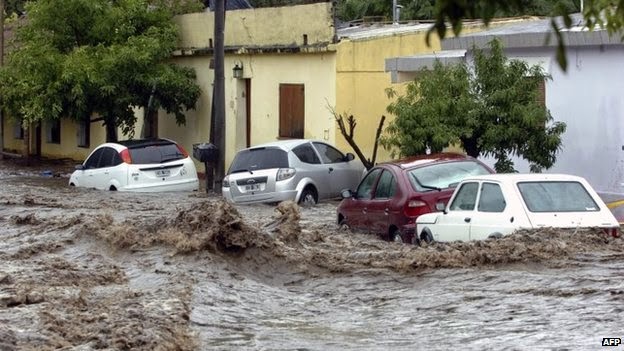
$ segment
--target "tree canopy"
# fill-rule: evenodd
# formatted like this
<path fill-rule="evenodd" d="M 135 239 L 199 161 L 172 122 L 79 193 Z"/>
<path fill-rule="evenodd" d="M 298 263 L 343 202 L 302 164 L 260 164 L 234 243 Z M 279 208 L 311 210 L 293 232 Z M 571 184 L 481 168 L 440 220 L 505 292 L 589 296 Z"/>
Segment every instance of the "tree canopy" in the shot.
<path fill-rule="evenodd" d="M 487 1 L 487 6 L 481 2 L 422 0 L 417 1 L 411 0 L 397 0 L 397 4 L 401 6 L 401 20 L 435 20 L 441 15 L 445 15 L 445 21 L 457 18 L 461 13 L 461 19 L 474 19 L 483 18 L 488 20 L 493 17 L 530 15 L 547 16 L 579 11 L 578 0 L 537 0 Z M 392 1 L 380 0 L 342 0 L 337 2 L 337 16 L 344 21 L 351 21 L 361 19 L 368 16 L 374 16 L 392 19 Z"/>
<path fill-rule="evenodd" d="M 405 94 L 399 97 L 393 89 L 387 92 L 396 99 L 387 109 L 397 117 L 388 126 L 381 144 L 403 156 L 423 154 L 428 150 L 436 153 L 453 144 L 461 145 L 469 156 L 494 156 L 497 160 L 495 167 L 498 172 L 509 172 L 514 170 L 510 155 L 520 156 L 530 162 L 532 172 L 552 167 L 561 144 L 561 135 L 567 126 L 561 122 L 554 122 L 550 112 L 539 100 L 539 87 L 549 76 L 545 74 L 540 66 L 529 66 L 523 61 L 506 59 L 498 39 L 490 43 L 491 49 L 488 54 L 476 48 L 473 68 L 464 63 L 445 66 L 438 61 L 431 70 L 420 70 L 417 80 L 409 83 Z"/>
<path fill-rule="evenodd" d="M 151 95 L 153 108 L 162 108 L 175 116 L 178 123 L 185 123 L 184 111 L 193 108 L 200 94 L 200 87 L 196 84 L 194 70 L 168 63 L 177 41 L 177 30 L 172 20 L 173 12 L 171 7 L 155 5 L 155 1 L 139 0 L 39 0 L 26 4 L 27 20 L 17 28 L 14 47 L 10 50 L 5 66 L 0 69 L 0 98 L 3 106 L 13 118 L 21 119 L 25 125 L 47 119 L 70 118 L 87 121 L 97 114 L 107 127 L 107 140 L 115 140 L 117 127 L 131 137 L 136 118 L 132 108 L 147 106 Z"/>

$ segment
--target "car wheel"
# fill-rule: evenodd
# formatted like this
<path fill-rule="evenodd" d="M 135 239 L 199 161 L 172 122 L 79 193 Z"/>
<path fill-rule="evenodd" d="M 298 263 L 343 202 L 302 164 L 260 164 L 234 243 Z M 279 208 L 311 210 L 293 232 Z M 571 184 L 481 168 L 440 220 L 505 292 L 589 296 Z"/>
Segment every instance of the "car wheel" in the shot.
<path fill-rule="evenodd" d="M 403 237 L 402 233 L 398 230 L 395 230 L 391 235 L 390 240 L 394 242 L 403 243 Z"/>
<path fill-rule="evenodd" d="M 420 246 L 421 242 L 417 235 L 413 235 L 412 240 L 412 244 L 416 246 Z"/>
<path fill-rule="evenodd" d="M 346 219 L 344 218 L 342 219 L 341 219 L 338 225 L 338 229 L 341 231 L 349 231 L 350 229 L 350 227 Z"/>
<path fill-rule="evenodd" d="M 420 237 L 420 241 L 429 244 L 433 242 L 434 240 L 431 231 L 427 228 L 425 228 L 421 233 Z"/>
<path fill-rule="evenodd" d="M 503 235 L 501 234 L 502 233 L 496 232 L 491 234 L 487 237 L 490 239 L 498 239 L 502 238 Z"/>
<path fill-rule="evenodd" d="M 316 192 L 312 189 L 311 188 L 308 188 L 304 189 L 300 197 L 299 201 L 299 205 L 304 206 L 312 206 L 316 205 L 318 200 Z"/>

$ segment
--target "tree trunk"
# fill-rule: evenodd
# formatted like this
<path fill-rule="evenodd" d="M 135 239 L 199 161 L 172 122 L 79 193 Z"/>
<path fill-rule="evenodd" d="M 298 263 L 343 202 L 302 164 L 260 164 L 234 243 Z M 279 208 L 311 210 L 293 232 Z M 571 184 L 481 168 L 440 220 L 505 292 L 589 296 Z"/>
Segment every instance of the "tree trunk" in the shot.
<path fill-rule="evenodd" d="M 30 125 L 26 125 L 28 126 L 24 126 L 24 132 L 23 137 L 24 143 L 23 156 L 25 160 L 27 165 L 30 165 Z"/>
<path fill-rule="evenodd" d="M 480 149 L 479 147 L 476 139 L 468 138 L 462 138 L 461 141 L 464 149 L 469 156 L 476 158 L 478 157 L 480 153 Z"/>
<path fill-rule="evenodd" d="M 109 142 L 117 142 L 118 140 L 116 123 L 115 122 L 115 118 L 113 117 L 106 117 L 105 121 L 106 131 L 106 141 Z"/>

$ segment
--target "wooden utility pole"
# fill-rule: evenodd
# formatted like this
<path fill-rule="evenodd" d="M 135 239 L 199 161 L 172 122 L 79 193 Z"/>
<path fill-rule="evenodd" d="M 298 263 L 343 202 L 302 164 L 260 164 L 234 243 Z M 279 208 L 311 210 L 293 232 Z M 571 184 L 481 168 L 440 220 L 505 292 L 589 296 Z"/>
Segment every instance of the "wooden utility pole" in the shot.
<path fill-rule="evenodd" d="M 3 66 L 4 60 L 4 22 L 5 18 L 4 15 L 5 5 L 4 0 L 0 0 L 0 66 Z M 3 109 L 0 105 L 0 159 L 4 158 L 3 157 L 4 145 L 4 122 Z"/>
<path fill-rule="evenodd" d="M 215 20 L 214 25 L 214 75 L 213 111 L 212 116 L 214 119 L 212 125 L 215 129 L 210 132 L 215 137 L 213 142 L 218 149 L 219 156 L 214 168 L 214 182 L 213 189 L 220 194 L 225 171 L 225 129 L 226 125 L 225 114 L 224 59 L 224 37 L 225 15 L 225 0 L 216 0 L 214 15 Z"/>

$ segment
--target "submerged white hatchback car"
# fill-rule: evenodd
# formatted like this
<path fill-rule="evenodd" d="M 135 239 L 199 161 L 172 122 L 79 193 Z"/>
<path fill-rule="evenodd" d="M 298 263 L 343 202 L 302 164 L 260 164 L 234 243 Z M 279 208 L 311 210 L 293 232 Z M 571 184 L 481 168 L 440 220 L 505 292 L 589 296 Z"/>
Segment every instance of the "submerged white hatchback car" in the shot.
<path fill-rule="evenodd" d="M 619 223 L 598 195 L 584 178 L 575 176 L 559 174 L 493 174 L 464 179 L 456 189 L 444 211 L 421 215 L 416 222 L 416 231 L 420 240 L 425 242 L 436 241 L 444 242 L 478 240 L 509 234 L 518 229 L 551 227 L 562 228 L 603 228 L 608 235 L 619 236 Z"/>
<path fill-rule="evenodd" d="M 350 153 L 344 154 L 334 147 L 324 142 L 304 139 L 290 139 L 264 144 L 241 150 L 236 155 L 223 182 L 222 193 L 227 200 L 237 203 L 279 202 L 287 200 L 292 200 L 305 205 L 312 205 L 323 199 L 339 197 L 343 189 L 355 189 L 363 174 L 364 167 L 360 161 L 354 159 L 354 155 Z"/>
<path fill-rule="evenodd" d="M 146 192 L 187 191 L 198 190 L 199 182 L 195 166 L 192 160 L 182 146 L 171 140 L 165 139 L 139 139 L 109 143 L 105 143 L 96 147 L 82 164 L 77 166 L 69 181 L 70 186 L 94 188 L 102 190 Z"/>

